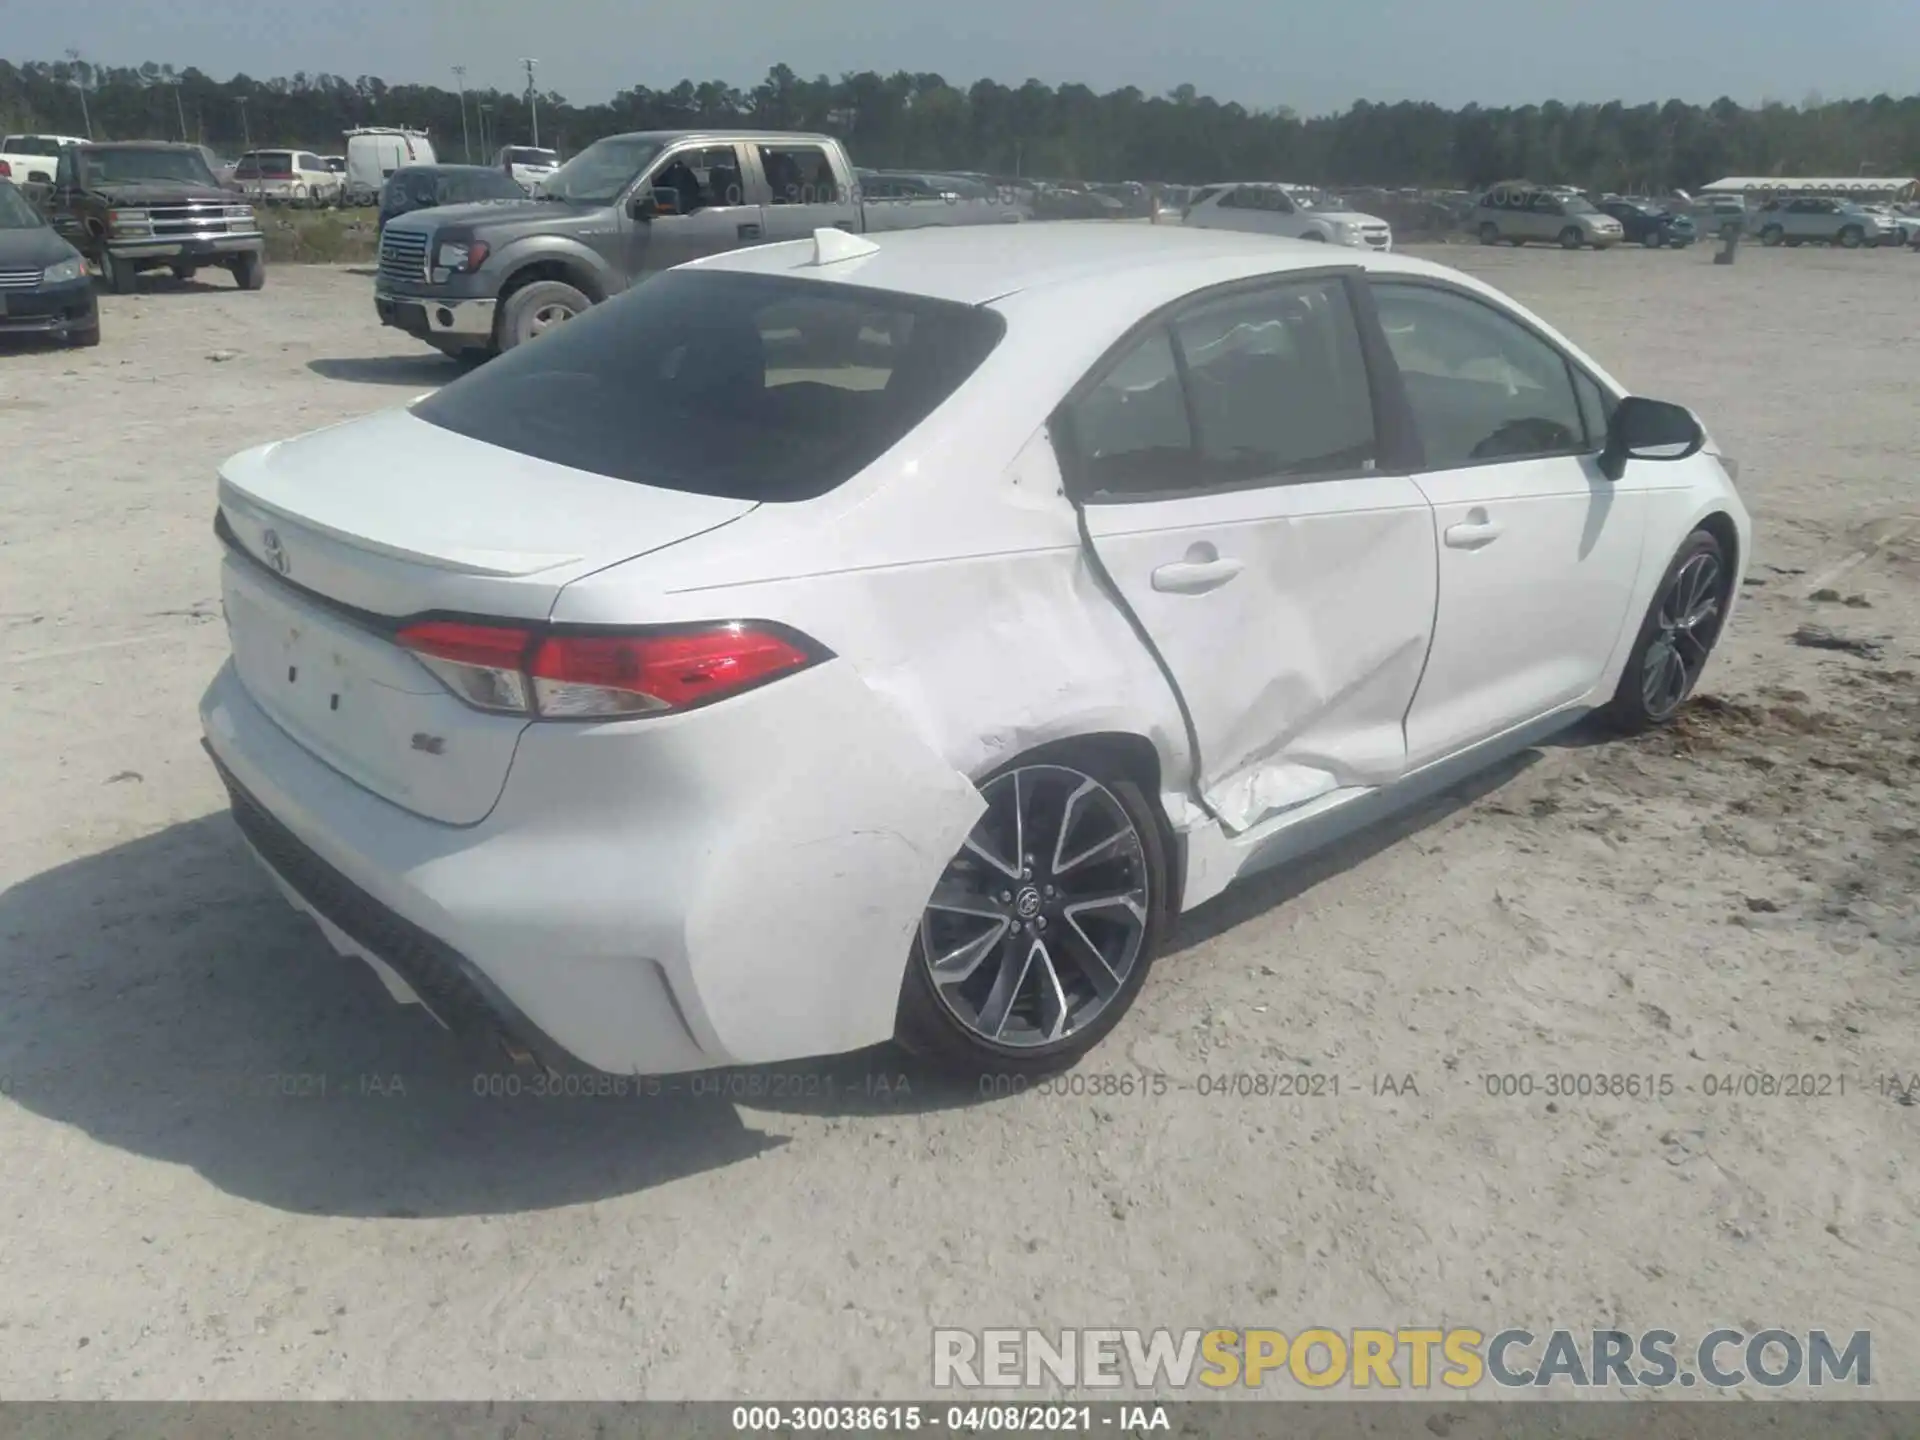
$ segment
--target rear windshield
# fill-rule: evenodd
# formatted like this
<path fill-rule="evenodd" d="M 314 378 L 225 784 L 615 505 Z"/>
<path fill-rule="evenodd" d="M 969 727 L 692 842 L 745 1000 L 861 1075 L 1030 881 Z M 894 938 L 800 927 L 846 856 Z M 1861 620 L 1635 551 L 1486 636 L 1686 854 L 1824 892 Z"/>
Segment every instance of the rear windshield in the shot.
<path fill-rule="evenodd" d="M 511 163 L 525 165 L 552 165 L 557 163 L 557 153 L 549 150 L 518 148 L 510 151 Z"/>
<path fill-rule="evenodd" d="M 262 176 L 289 175 L 293 168 L 291 152 L 254 152 L 242 157 L 236 168 L 235 178 L 242 179 Z"/>
<path fill-rule="evenodd" d="M 443 388 L 412 408 L 419 418 L 472 439 L 561 465 L 665 489 L 753 501 L 791 502 L 823 495 L 858 473 L 919 424 L 975 371 L 1004 333 L 1004 320 L 989 310 L 856 287 L 735 272 L 670 271 Z"/>
<path fill-rule="evenodd" d="M 53 136 L 29 135 L 7 136 L 0 144 L 0 153 L 19 154 L 40 157 L 55 155 L 72 142 Z"/>

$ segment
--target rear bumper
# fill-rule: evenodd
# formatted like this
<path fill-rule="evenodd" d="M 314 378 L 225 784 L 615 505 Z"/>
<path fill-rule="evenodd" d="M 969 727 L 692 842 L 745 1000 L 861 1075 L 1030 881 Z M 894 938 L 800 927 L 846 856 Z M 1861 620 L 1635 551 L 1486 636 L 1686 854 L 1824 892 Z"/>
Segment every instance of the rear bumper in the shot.
<path fill-rule="evenodd" d="M 493 299 L 460 299 L 413 295 L 376 288 L 375 307 L 382 324 L 398 328 L 433 343 L 453 341 L 476 347 L 491 343 L 497 301 Z"/>
<path fill-rule="evenodd" d="M 928 893 L 981 809 L 977 791 L 922 744 L 844 662 L 831 662 L 691 715 L 599 725 L 533 725 L 522 740 L 497 807 L 477 826 L 449 826 L 414 815 L 353 784 L 296 744 L 255 704 L 229 664 L 202 699 L 202 727 L 244 835 L 301 909 L 317 915 L 338 950 L 381 962 L 453 1029 L 498 1031 L 556 1066 L 653 1075 L 842 1052 L 889 1038 L 910 941 Z"/>

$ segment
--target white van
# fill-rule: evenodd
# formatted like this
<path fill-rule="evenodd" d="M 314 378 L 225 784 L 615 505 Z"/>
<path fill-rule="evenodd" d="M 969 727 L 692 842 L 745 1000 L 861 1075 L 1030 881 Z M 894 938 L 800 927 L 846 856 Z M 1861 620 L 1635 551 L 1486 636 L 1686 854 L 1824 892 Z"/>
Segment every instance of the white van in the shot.
<path fill-rule="evenodd" d="M 438 159 L 425 132 L 389 127 L 364 127 L 345 132 L 346 148 L 345 204 L 370 205 L 376 203 L 385 181 L 397 170 L 407 166 L 436 164 Z"/>

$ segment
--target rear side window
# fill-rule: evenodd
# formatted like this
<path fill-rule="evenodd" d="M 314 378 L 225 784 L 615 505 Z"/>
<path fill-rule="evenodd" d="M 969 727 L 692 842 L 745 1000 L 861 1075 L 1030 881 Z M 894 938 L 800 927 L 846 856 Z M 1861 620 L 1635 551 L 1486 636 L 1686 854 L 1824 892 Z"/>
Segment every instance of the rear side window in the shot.
<path fill-rule="evenodd" d="M 765 502 L 803 501 L 829 492 L 877 459 L 935 410 L 976 370 L 1004 334 L 1004 320 L 991 310 L 836 284 L 738 272 L 665 272 L 532 344 L 523 345 L 418 403 L 412 412 L 423 420 L 481 442 L 572 468 L 665 489 Z"/>
<path fill-rule="evenodd" d="M 828 156 L 822 147 L 810 145 L 761 145 L 757 149 L 774 204 L 831 205 L 840 202 L 839 187 Z"/>

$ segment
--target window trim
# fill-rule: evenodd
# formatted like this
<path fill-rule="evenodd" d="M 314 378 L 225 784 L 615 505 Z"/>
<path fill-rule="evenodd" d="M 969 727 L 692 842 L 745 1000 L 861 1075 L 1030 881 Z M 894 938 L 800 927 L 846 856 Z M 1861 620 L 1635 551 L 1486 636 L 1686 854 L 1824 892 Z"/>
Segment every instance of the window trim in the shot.
<path fill-rule="evenodd" d="M 1578 362 L 1560 344 L 1533 323 L 1483 295 L 1440 277 L 1383 273 L 1367 276 L 1368 292 L 1381 285 L 1432 290 L 1470 301 L 1515 325 L 1549 349 L 1561 360 L 1571 390 L 1578 376 L 1583 376 L 1596 386 L 1607 406 L 1616 406 L 1624 396 L 1586 366 Z M 1426 442 L 1409 402 L 1406 413 L 1421 455 L 1420 473 L 1439 473 L 1540 460 L 1597 457 L 1605 448 L 1605 435 L 1596 438 L 1588 434 L 1585 415 L 1576 390 L 1573 396 L 1575 413 L 1580 417 L 1583 443 L 1580 447 L 1515 456 L 1501 456 L 1450 464 L 1435 464 L 1425 453 Z M 1393 369 L 1397 380 L 1400 374 L 1397 360 Z M 1380 337 L 1385 342 L 1384 328 Z"/>
<path fill-rule="evenodd" d="M 1143 504 L 1379 476 L 1406 475 L 1418 470 L 1418 449 L 1409 445 L 1416 437 L 1395 366 L 1386 347 L 1363 266 L 1348 264 L 1269 272 L 1193 290 L 1143 316 L 1109 347 L 1060 401 L 1048 419 L 1048 432 L 1061 470 L 1064 494 L 1075 507 Z M 1183 315 L 1241 295 L 1252 296 L 1302 283 L 1334 281 L 1343 289 L 1358 334 L 1374 429 L 1376 456 L 1372 466 L 1303 475 L 1270 475 L 1162 490 L 1114 494 L 1090 489 L 1072 415 L 1074 407 L 1098 386 L 1151 335 L 1158 331 L 1166 339 L 1179 374 L 1192 444 L 1198 436 L 1184 352 L 1173 327 Z"/>

